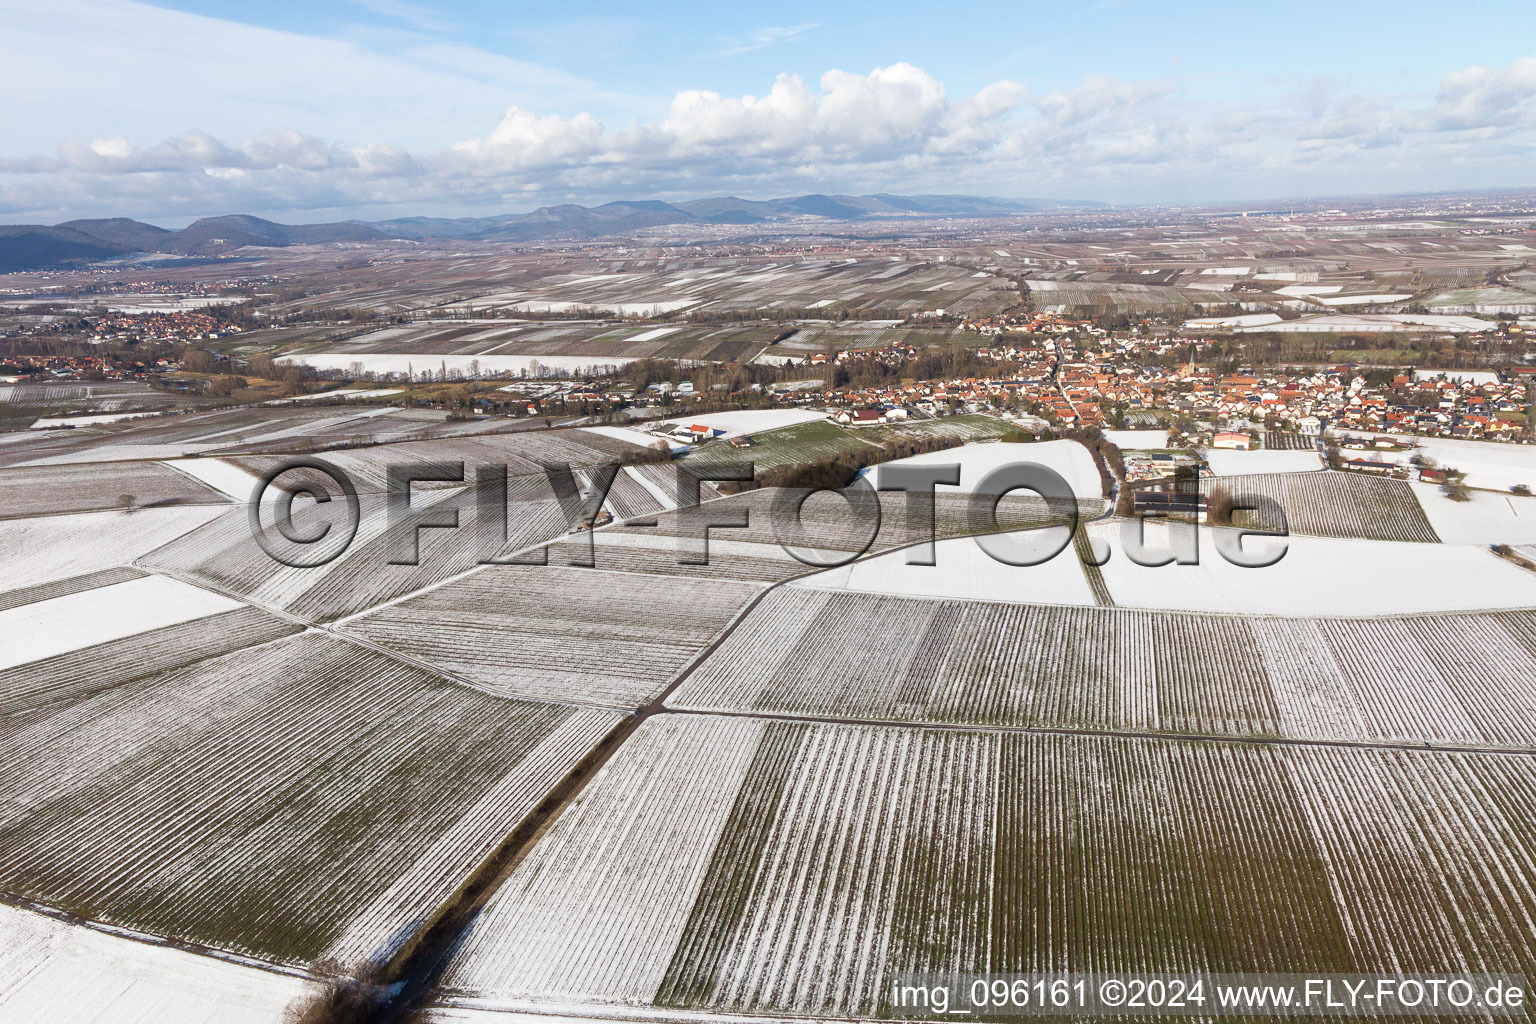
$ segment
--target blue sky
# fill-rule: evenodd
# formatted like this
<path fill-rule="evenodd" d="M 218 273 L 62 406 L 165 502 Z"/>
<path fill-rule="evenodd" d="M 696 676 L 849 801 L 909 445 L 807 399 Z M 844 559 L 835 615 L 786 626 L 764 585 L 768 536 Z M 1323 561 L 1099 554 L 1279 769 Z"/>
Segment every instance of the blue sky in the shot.
<path fill-rule="evenodd" d="M 1531 185 L 1536 145 L 1536 42 L 1526 4 L 1468 2 L 1432 13 L 1423 5 L 1374 3 L 1261 5 L 1139 2 L 879 5 L 586 5 L 420 4 L 407 0 L 136 3 L 129 0 L 0 0 L 0 28 L 14 57 L 0 68 L 0 86 L 13 99 L 0 145 L 0 218 L 10 221 L 124 213 L 173 224 L 204 214 L 241 210 L 306 222 L 344 215 L 481 214 L 622 197 L 686 198 L 725 193 L 762 197 L 812 191 L 963 191 L 977 194 L 1165 202 Z"/>

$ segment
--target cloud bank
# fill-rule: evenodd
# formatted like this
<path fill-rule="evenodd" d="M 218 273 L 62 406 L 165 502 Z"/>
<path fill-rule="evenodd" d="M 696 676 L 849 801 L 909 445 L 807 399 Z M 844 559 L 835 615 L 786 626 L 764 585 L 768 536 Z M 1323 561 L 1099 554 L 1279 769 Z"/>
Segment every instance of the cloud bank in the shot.
<path fill-rule="evenodd" d="M 1176 67 L 1156 79 L 1131 80 L 1093 73 L 1069 88 L 1039 93 L 1025 83 L 1000 79 L 969 95 L 952 95 L 943 82 L 911 63 L 894 63 L 867 71 L 827 70 L 816 82 L 781 73 L 762 94 L 729 96 L 706 90 L 679 91 L 662 116 L 605 122 L 592 114 L 544 112 L 527 103 L 508 107 L 479 134 L 418 151 L 384 140 L 347 144 L 299 130 L 269 131 L 234 140 L 197 127 L 154 142 L 116 136 L 63 140 L 51 151 L 0 157 L 0 209 L 9 221 L 30 213 L 61 217 L 141 209 L 191 215 L 230 210 L 366 213 L 523 209 L 547 201 L 852 190 L 965 191 L 997 195 L 1151 199 L 1134 188 L 1178 193 L 1181 182 L 1221 182 L 1228 196 L 1260 196 L 1289 181 L 1359 180 L 1362 191 L 1401 188 L 1515 184 L 1527 176 L 1536 135 L 1536 62 L 1534 55 L 1499 68 L 1471 67 L 1451 72 L 1417 99 L 1350 94 L 1328 80 L 1238 104 L 1199 98 Z"/>

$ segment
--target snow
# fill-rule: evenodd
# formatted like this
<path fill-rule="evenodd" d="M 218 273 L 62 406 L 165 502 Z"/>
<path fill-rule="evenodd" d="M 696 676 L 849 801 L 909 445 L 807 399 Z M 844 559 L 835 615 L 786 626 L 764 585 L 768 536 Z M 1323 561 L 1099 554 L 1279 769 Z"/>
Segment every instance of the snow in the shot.
<path fill-rule="evenodd" d="M 1102 432 L 1105 439 L 1123 450 L 1159 450 L 1167 448 L 1167 431 L 1160 429 L 1145 429 L 1141 430 L 1106 430 Z"/>
<path fill-rule="evenodd" d="M 448 967 L 443 982 L 447 991 L 500 1001 L 523 998 L 642 1002 L 654 1000 L 685 931 L 715 850 L 766 726 L 762 722 L 666 715 L 649 720 L 620 749 L 479 914 Z"/>
<path fill-rule="evenodd" d="M 144 1022 L 250 1024 L 282 1021 L 285 1007 L 311 989 L 309 983 L 300 977 L 192 953 L 82 925 L 73 925 L 33 911 L 0 904 L 0 1021 L 46 1021 L 52 1024 L 140 1024 Z"/>
<path fill-rule="evenodd" d="M 244 607 L 240 602 L 167 577 L 148 576 L 0 611 L 0 636 L 6 637 L 4 647 L 0 649 L 0 669 L 10 668 L 98 644 Z"/>
<path fill-rule="evenodd" d="M 792 354 L 775 354 L 766 350 L 749 360 L 754 364 L 763 365 L 786 365 L 800 361 L 810 353 Z"/>
<path fill-rule="evenodd" d="M 670 422 L 678 422 L 686 425 L 699 424 L 710 427 L 717 432 L 716 436 L 726 438 L 753 434 L 828 418 L 828 413 L 803 409 L 772 409 L 768 410 L 753 410 L 690 415 Z"/>
<path fill-rule="evenodd" d="M 1314 295 L 1331 295 L 1342 291 L 1343 285 L 1301 284 L 1287 286 L 1277 289 L 1277 294 L 1293 297 L 1302 297 Z"/>
<path fill-rule="evenodd" d="M 342 389 L 272 400 L 264 403 L 268 405 L 322 399 L 347 398 L 351 399 L 383 397 L 403 393 L 403 389 L 393 388 L 381 389 Z"/>
<path fill-rule="evenodd" d="M 1363 304 L 1375 304 L 1402 301 L 1412 298 L 1412 293 L 1377 293 L 1379 294 L 1347 295 L 1318 299 L 1321 304 L 1329 306 L 1339 306 Z"/>
<path fill-rule="evenodd" d="M 1014 566 L 995 560 L 971 538 L 956 538 L 935 543 L 934 566 L 908 565 L 907 560 L 915 555 L 914 549 L 902 549 L 793 581 L 789 586 L 826 590 L 843 590 L 889 595 L 1053 604 L 1094 605 L 1094 596 L 1071 544 L 1047 562 L 1030 566 Z M 1060 528 L 1047 531 L 1025 531 L 996 538 L 998 544 L 1028 537 L 1052 544 L 1059 541 Z"/>
<path fill-rule="evenodd" d="M 635 481 L 651 495 L 663 509 L 672 509 L 677 507 L 677 501 L 674 495 L 670 495 L 665 490 L 639 470 L 637 466 L 625 466 L 624 470 L 625 474 Z"/>
<path fill-rule="evenodd" d="M 662 327 L 654 328 L 628 338 L 624 341 L 631 342 L 641 342 L 654 340 L 681 330 L 681 328 L 676 326 L 670 327 Z"/>
<path fill-rule="evenodd" d="M 49 516 L 0 521 L 0 588 L 15 589 L 124 565 L 231 510 L 227 504 L 146 509 L 128 513 L 116 511 Z"/>
<path fill-rule="evenodd" d="M 461 355 L 357 353 L 351 354 L 335 354 L 313 353 L 280 357 L 278 361 L 310 366 L 316 370 L 350 372 L 354 364 L 361 364 L 364 373 L 387 374 L 404 374 L 411 371 L 418 375 L 426 371 L 436 374 L 445 365 L 449 370 L 469 374 L 473 363 L 477 363 L 482 374 L 510 373 L 517 374 L 531 374 L 533 365 L 537 364 L 543 371 L 567 371 L 578 373 L 597 367 L 617 367 L 633 362 L 636 357 L 584 357 L 540 355 Z"/>
<path fill-rule="evenodd" d="M 1092 499 L 1102 494 L 1100 477 L 1092 456 L 1083 445 L 1071 439 L 1030 443 L 980 442 L 892 461 L 882 466 L 935 465 L 957 464 L 961 467 L 959 487 L 939 486 L 940 493 L 970 493 L 985 476 L 999 467 L 1024 463 L 1032 463 L 1047 467 L 1062 476 L 1079 499 Z M 882 467 L 874 467 L 876 484 Z M 868 476 L 872 470 L 866 469 L 859 475 Z M 1018 491 L 1023 496 L 1030 492 Z"/>
<path fill-rule="evenodd" d="M 1469 491 L 1470 500 L 1465 502 L 1452 501 L 1440 492 L 1438 485 L 1415 481 L 1409 484 L 1437 535 L 1445 544 L 1536 544 L 1536 497 L 1527 497 L 1473 490 Z"/>
<path fill-rule="evenodd" d="M 1289 473 L 1321 470 L 1323 464 L 1320 456 L 1316 451 L 1276 450 L 1245 451 L 1220 449 L 1206 449 L 1203 453 L 1213 473 L 1218 477 L 1249 474 L 1276 473 Z"/>
<path fill-rule="evenodd" d="M 1279 314 L 1269 313 L 1258 313 L 1219 317 L 1197 318 L 1186 321 L 1185 326 L 1191 328 L 1245 327 L 1250 328 L 1283 322 Z"/>
<path fill-rule="evenodd" d="M 32 424 L 30 429 L 45 429 L 61 427 L 76 427 L 115 422 L 156 415 L 156 412 L 132 412 L 128 413 L 109 413 L 47 418 L 38 419 Z"/>
<path fill-rule="evenodd" d="M 622 441 L 644 447 L 653 447 L 659 443 L 661 439 L 644 431 L 623 427 L 603 425 L 578 428 L 579 429 L 613 439 Z"/>
<path fill-rule="evenodd" d="M 1135 523 L 1092 523 L 1089 534 L 1109 544 L 1114 552 L 1101 571 L 1115 603 L 1120 606 L 1188 611 L 1317 617 L 1398 615 L 1422 612 L 1536 607 L 1536 576 L 1482 549 L 1417 543 L 1329 539 L 1294 535 L 1284 540 L 1286 554 L 1273 565 L 1247 569 L 1230 563 L 1215 549 L 1215 534 L 1237 532 L 1202 528 L 1198 532 L 1200 564 L 1145 567 L 1133 563 L 1125 552 L 1126 529 L 1135 530 Z M 1155 552 L 1167 549 L 1174 524 L 1145 523 L 1146 547 Z M 1259 556 L 1282 541 L 1252 536 L 1243 542 L 1243 550 Z"/>
<path fill-rule="evenodd" d="M 502 307 L 525 312 L 567 312 L 579 310 L 610 311 L 622 316 L 644 317 L 654 312 L 663 313 L 673 312 L 698 303 L 698 297 L 688 296 L 684 298 L 635 302 L 615 302 L 600 298 L 577 300 L 545 299 L 537 298 L 508 303 Z M 493 306 L 499 304 L 483 298 L 469 301 L 471 306 Z"/>
<path fill-rule="evenodd" d="M 1413 373 L 1414 381 L 1437 380 L 1443 377 L 1448 380 L 1457 383 L 1470 382 L 1478 386 L 1498 383 L 1498 374 L 1493 371 L 1483 371 L 1452 369 L 1447 370 L 1433 369 L 1416 369 Z"/>
<path fill-rule="evenodd" d="M 1536 491 L 1536 445 L 1519 445 L 1507 443 L 1437 438 L 1414 437 L 1420 452 L 1434 460 L 1437 465 L 1455 468 L 1466 474 L 1464 482 L 1469 488 L 1480 488 L 1507 492 L 1512 485 L 1524 484 Z M 1373 451 L 1371 458 L 1407 464 L 1415 452 L 1410 451 L 1398 453 Z M 1341 436 L 1373 437 L 1378 435 L 1352 431 L 1336 431 Z"/>
<path fill-rule="evenodd" d="M 241 467 L 225 460 L 214 458 L 188 458 L 186 459 L 166 460 L 161 464 L 193 478 L 243 503 L 248 502 L 261 478 Z"/>
<path fill-rule="evenodd" d="M 1334 313 L 1306 316 L 1294 320 L 1257 327 L 1234 327 L 1235 332 L 1261 331 L 1288 332 L 1416 332 L 1473 333 L 1491 330 L 1496 326 L 1495 322 L 1468 316 L 1444 314 L 1417 314 L 1397 313 L 1389 314 Z"/>

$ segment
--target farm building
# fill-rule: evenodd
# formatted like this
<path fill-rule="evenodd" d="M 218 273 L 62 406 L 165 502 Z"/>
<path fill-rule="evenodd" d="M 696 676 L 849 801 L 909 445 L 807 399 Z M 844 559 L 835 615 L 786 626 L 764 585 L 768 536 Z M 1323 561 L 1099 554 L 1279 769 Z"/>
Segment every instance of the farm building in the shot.
<path fill-rule="evenodd" d="M 1238 450 L 1246 450 L 1250 449 L 1251 439 L 1247 433 L 1232 431 L 1216 432 L 1212 442 L 1212 448 Z"/>

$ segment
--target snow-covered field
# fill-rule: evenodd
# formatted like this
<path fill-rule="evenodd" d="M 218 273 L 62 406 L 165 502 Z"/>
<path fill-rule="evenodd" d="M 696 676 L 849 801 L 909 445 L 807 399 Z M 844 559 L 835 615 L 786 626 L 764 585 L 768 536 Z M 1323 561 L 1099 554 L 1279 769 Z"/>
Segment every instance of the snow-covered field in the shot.
<path fill-rule="evenodd" d="M 74 925 L 31 911 L 0 903 L 0 1021 L 75 1024 L 273 1024 L 283 1020 L 284 1008 L 313 988 L 302 977 L 197 954 L 80 925 Z"/>
<path fill-rule="evenodd" d="M 1438 485 L 1414 481 L 1409 485 L 1442 542 L 1449 544 L 1536 544 L 1536 497 L 1525 497 L 1474 490 L 1469 491 L 1470 500 L 1465 502 L 1452 501 L 1440 492 Z"/>
<path fill-rule="evenodd" d="M 1104 438 L 1123 450 L 1161 450 L 1167 447 L 1168 431 L 1160 429 L 1143 429 L 1139 430 L 1103 430 Z"/>
<path fill-rule="evenodd" d="M 0 635 L 6 639 L 0 650 L 0 670 L 242 607 L 240 602 L 167 577 L 148 576 L 0 611 Z"/>
<path fill-rule="evenodd" d="M 1311 316 L 1304 316 L 1299 319 L 1257 327 L 1235 328 L 1238 332 L 1405 332 L 1426 332 L 1473 333 L 1491 330 L 1497 325 L 1492 321 L 1468 316 L 1444 314 L 1367 314 L 1338 312 Z"/>
<path fill-rule="evenodd" d="M 243 503 L 248 502 L 261 478 L 232 462 L 215 458 L 190 458 L 164 461 L 162 464 L 187 475 Z"/>
<path fill-rule="evenodd" d="M 1283 322 L 1279 314 L 1269 313 L 1259 314 L 1246 314 L 1223 317 L 1205 317 L 1188 320 L 1184 323 L 1187 328 L 1204 329 L 1212 329 L 1221 327 L 1250 328 Z"/>
<path fill-rule="evenodd" d="M 1413 371 L 1414 381 L 1432 381 L 1444 378 L 1457 383 L 1470 382 L 1478 386 L 1498 383 L 1498 374 L 1493 371 L 1483 371 L 1460 369 L 1417 369 Z"/>
<path fill-rule="evenodd" d="M 574 803 L 480 914 L 444 977 L 444 990 L 487 998 L 589 999 L 599 1001 L 651 1001 L 663 984 L 673 952 L 684 937 L 692 907 L 765 726 L 749 720 L 670 718 L 649 720 Z"/>
<path fill-rule="evenodd" d="M 342 354 L 305 353 L 281 357 L 279 361 L 306 365 L 320 371 L 351 371 L 355 364 L 361 364 L 364 373 L 385 374 L 419 374 L 429 371 L 436 374 L 442 367 L 468 375 L 476 363 L 481 373 L 490 374 L 505 372 L 530 376 L 563 371 L 576 373 L 588 371 L 596 367 L 619 367 L 634 361 L 636 357 L 589 357 L 546 355 L 463 355 L 362 353 Z"/>
<path fill-rule="evenodd" d="M 669 422 L 704 425 L 721 432 L 715 436 L 726 438 L 753 434 L 828 418 L 828 413 L 802 409 L 770 409 L 712 413 L 697 415 L 688 415 Z"/>
<path fill-rule="evenodd" d="M 1285 540 L 1286 554 L 1274 565 L 1252 568 L 1233 565 L 1216 552 L 1212 529 L 1200 529 L 1200 564 L 1141 567 L 1125 556 L 1121 523 L 1095 523 L 1088 531 L 1117 549 L 1101 571 L 1116 606 L 1289 616 L 1375 616 L 1418 612 L 1536 607 L 1536 577 L 1484 550 L 1447 545 L 1291 536 Z M 1157 552 L 1169 546 L 1169 524 L 1145 523 L 1147 547 Z M 1281 541 L 1249 537 L 1243 550 L 1263 553 Z"/>
<path fill-rule="evenodd" d="M 937 541 L 932 566 L 906 564 L 912 550 L 899 550 L 806 577 L 790 586 L 886 594 L 1052 604 L 1093 605 L 1094 596 L 1071 544 L 1047 562 L 1030 566 L 1013 566 L 995 560 L 968 537 Z M 1060 529 L 1027 532 L 1031 537 L 1059 537 Z M 1012 539 L 999 537 L 997 543 Z"/>
<path fill-rule="evenodd" d="M 774 591 L 667 700 L 667 707 L 686 710 L 1021 727 L 1151 731 L 1242 737 L 1279 736 L 1307 740 L 1433 742 L 1524 748 L 1536 743 L 1536 647 L 1531 642 L 1536 612 L 1524 611 L 1352 619 L 1258 617 L 1129 609 L 927 600 L 782 587 Z"/>
<path fill-rule="evenodd" d="M 1256 450 L 1248 451 L 1217 449 L 1205 449 L 1203 453 L 1213 473 L 1218 476 L 1230 476 L 1250 474 L 1303 472 L 1320 470 L 1323 465 L 1320 455 L 1316 451 L 1296 450 Z"/>
<path fill-rule="evenodd" d="M 1377 294 L 1361 294 L 1341 295 L 1328 298 L 1317 299 L 1321 304 L 1329 306 L 1339 306 L 1369 304 L 1378 304 L 1402 301 L 1412 298 L 1412 293 L 1379 293 Z"/>
<path fill-rule="evenodd" d="M 534 298 L 520 299 L 511 302 L 497 301 L 496 296 L 482 296 L 462 304 L 451 304 L 441 308 L 503 308 L 526 312 L 550 312 L 559 313 L 586 310 L 609 312 L 622 316 L 645 317 L 655 313 L 666 313 L 697 305 L 700 300 L 695 297 L 646 301 L 615 302 L 600 298 L 577 300 Z"/>
<path fill-rule="evenodd" d="M 603 569 L 509 566 L 492 566 L 349 621 L 346 630 L 384 647 L 414 656 L 482 683 L 495 692 L 535 699 L 629 708 L 643 704 L 684 668 L 757 592 L 757 586 L 728 580 L 613 573 Z"/>
<path fill-rule="evenodd" d="M 578 429 L 613 439 L 645 447 L 653 447 L 663 440 L 655 435 L 647 433 L 640 429 L 607 425 L 584 427 Z"/>
<path fill-rule="evenodd" d="M 328 959 L 349 967 L 394 953 L 618 720 L 618 715 L 493 697 L 365 648 L 311 631 L 27 709 L 0 729 L 0 797 L 8 840 L 0 846 L 0 874 L 6 888 L 26 898 L 123 926 L 301 967 Z"/>
<path fill-rule="evenodd" d="M 940 493 L 972 493 L 978 483 L 992 471 L 1004 466 L 1031 462 L 1048 468 L 1062 476 L 1078 499 L 1091 499 L 1101 494 L 1101 482 L 1093 457 L 1081 443 L 1069 440 L 1029 443 L 981 442 L 892 461 L 862 472 L 861 477 L 874 473 L 876 483 L 883 466 L 958 464 L 961 468 L 959 487 L 939 486 Z"/>
<path fill-rule="evenodd" d="M 1481 549 L 1448 545 L 1292 536 L 1282 541 L 1250 536 L 1242 550 L 1259 555 L 1284 542 L 1287 554 L 1273 565 L 1251 568 L 1231 564 L 1216 551 L 1214 529 L 1199 528 L 1199 565 L 1136 565 L 1126 554 L 1129 523 L 1118 521 L 1089 524 L 1089 536 L 1108 544 L 1113 554 L 1100 571 L 1114 605 L 1137 608 L 1291 616 L 1367 616 L 1512 607 L 1536 607 L 1536 577 Z M 1050 604 L 1094 605 L 1092 584 L 1071 544 L 1043 565 L 1015 566 L 996 561 L 969 538 L 938 541 L 933 566 L 907 565 L 911 550 L 897 551 L 806 577 L 790 586 L 896 595 Z M 1144 545 L 1150 555 L 1170 549 L 1170 525 L 1147 522 Z"/>
<path fill-rule="evenodd" d="M 628 342 L 641 342 L 654 340 L 668 335 L 677 331 L 681 330 L 681 327 L 672 326 L 674 327 L 659 327 L 648 330 L 625 339 Z"/>
<path fill-rule="evenodd" d="M 115 422 L 159 414 L 155 412 L 131 412 L 129 413 L 113 413 L 89 414 L 73 416 L 41 418 L 33 422 L 30 429 L 48 429 L 62 427 L 76 427 Z"/>
<path fill-rule="evenodd" d="M 1484 441 L 1415 437 L 1419 452 L 1435 460 L 1438 466 L 1456 468 L 1466 474 L 1465 483 L 1468 487 L 1504 491 L 1517 484 L 1524 484 L 1536 491 L 1536 446 Z M 1407 465 L 1414 451 L 1397 453 L 1373 452 L 1372 458 Z M 1375 436 L 1351 431 L 1337 431 L 1340 436 Z"/>
<path fill-rule="evenodd" d="M 262 404 L 277 404 L 325 399 L 348 398 L 348 399 L 377 398 L 402 393 L 403 389 L 384 388 L 380 389 L 340 389 L 312 394 L 295 396 L 272 400 Z"/>
<path fill-rule="evenodd" d="M 1228 743 L 1160 743 L 1125 737 L 1036 735 L 820 723 L 769 723 L 755 742 L 744 725 L 691 716 L 685 729 L 618 756 L 549 834 L 560 848 L 522 862 L 449 966 L 441 1001 L 470 1007 L 580 1014 L 580 1001 L 596 1003 L 593 1013 L 686 1022 L 711 1011 L 774 1019 L 878 1018 L 889 1013 L 890 979 L 906 972 L 963 973 L 1002 963 L 1022 972 L 1064 963 L 1119 964 L 1140 954 L 1164 968 L 1199 969 L 1217 949 L 1234 966 L 1301 962 L 1332 943 L 1344 943 L 1362 963 L 1383 964 L 1432 935 L 1476 963 L 1523 964 L 1533 949 L 1521 908 L 1532 883 L 1529 770 L 1523 759 L 1336 747 L 1310 748 Z M 722 779 L 698 779 L 699 767 L 712 764 Z"/>
<path fill-rule="evenodd" d="M 129 514 L 121 512 L 98 512 L 0 521 L 0 587 L 14 589 L 127 564 L 166 543 L 219 517 L 229 506 L 184 506 L 140 510 Z"/>

